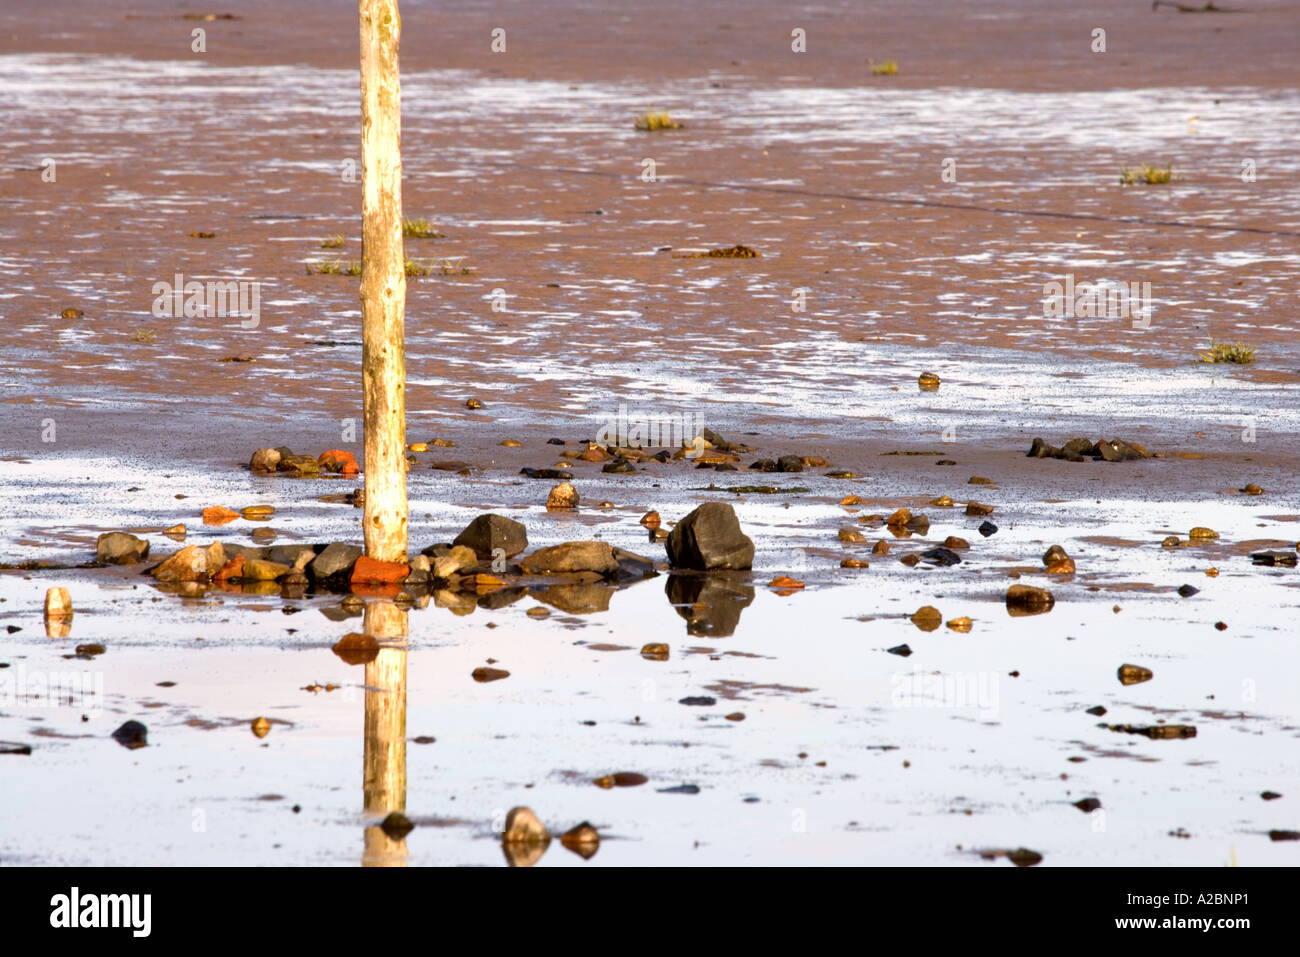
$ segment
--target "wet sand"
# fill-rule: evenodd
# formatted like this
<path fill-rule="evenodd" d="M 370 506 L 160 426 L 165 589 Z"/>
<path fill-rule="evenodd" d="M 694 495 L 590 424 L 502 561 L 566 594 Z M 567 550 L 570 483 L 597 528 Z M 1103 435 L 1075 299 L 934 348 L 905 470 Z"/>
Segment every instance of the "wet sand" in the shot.
<path fill-rule="evenodd" d="M 638 7 L 403 5 L 405 207 L 446 234 L 407 245 L 435 274 L 408 281 L 408 440 L 457 443 L 419 456 L 410 477 L 413 550 L 450 539 L 480 510 L 525 521 L 533 546 L 593 537 L 661 558 L 636 520 L 651 507 L 673 522 L 703 500 L 731 501 L 759 551 L 735 635 L 692 635 L 662 576 L 615 593 L 606 612 L 527 617 L 546 594 L 461 617 L 433 605 L 411 611 L 406 728 L 439 740 L 406 748 L 411 863 L 500 863 L 495 812 L 527 803 L 559 830 L 589 818 L 609 839 L 590 863 L 986 863 L 972 850 L 1028 846 L 1054 864 L 1294 864 L 1269 829 L 1297 827 L 1285 750 L 1300 718 L 1284 677 L 1294 665 L 1295 570 L 1253 567 L 1249 551 L 1297 545 L 1300 351 L 1295 318 L 1300 245 L 1294 140 L 1300 106 L 1290 68 L 1300 17 L 1282 4 L 1252 4 L 1252 13 L 1181 15 L 1118 2 L 1066 13 L 1049 4 L 831 6 L 805 24 L 776 5 L 655 5 L 653 31 Z M 202 506 L 273 503 L 281 542 L 358 540 L 356 509 L 319 500 L 356 482 L 256 478 L 243 468 L 257 446 L 361 450 L 357 279 L 306 273 L 306 263 L 360 258 L 358 191 L 339 172 L 358 152 L 354 14 L 301 3 L 231 5 L 238 21 L 187 22 L 169 5 L 15 5 L 0 12 L 0 85 L 8 105 L 0 161 L 1 562 L 85 563 L 100 531 L 137 530 L 162 554 L 177 547 L 157 531 L 185 521 L 191 542 L 250 542 L 251 523 L 203 529 Z M 0 571 L 5 670 L 102 672 L 103 708 L 0 706 L 0 740 L 31 742 L 33 755 L 0 757 L 15 782 L 0 845 L 5 861 L 88 863 L 357 863 L 363 851 L 363 678 L 328 649 L 358 622 L 338 619 L 338 596 L 168 595 L 128 570 Z M 690 416 L 767 456 L 820 455 L 858 478 L 696 470 L 678 462 L 614 476 L 577 462 L 578 514 L 546 513 L 547 482 L 520 478 L 598 430 L 619 409 Z M 153 283 L 184 277 L 261 282 L 261 320 L 152 317 Z M 1123 318 L 1043 318 L 1043 283 L 1065 278 L 1153 285 L 1149 328 Z M 928 514 L 933 527 L 879 558 L 835 540 L 838 528 L 903 505 Z M 1035 435 L 1057 444 L 1077 435 L 1137 440 L 1164 457 L 1126 464 L 1025 459 Z M 894 695 L 915 671 L 972 677 L 985 700 L 900 706 Z M 68 584 L 78 611 L 68 640 L 44 638 L 39 600 L 53 584 Z M 1001 595 L 1015 578 L 1052 588 L 1058 603 L 1047 616 L 1008 618 Z M 954 569 L 909 568 L 897 560 L 954 534 L 974 545 Z M 906 617 L 926 603 L 975 620 L 971 634 L 919 631 Z M 1193 365 L 1210 338 L 1258 346 L 1250 366 Z M 1196 739 L 1152 742 L 1098 724 L 1193 723 Z M 1119 187 L 1120 167 L 1171 162 L 1180 179 L 1165 186 Z M 130 716 L 151 726 L 150 748 L 126 753 L 105 736 Z M 1078 575 L 1049 583 L 1037 557 L 1055 542 L 1077 559 Z M 997 535 L 984 540 L 960 507 L 968 498 L 996 505 Z M 603 792 L 589 781 L 618 769 L 645 773 L 649 784 Z M 676 258 L 738 242 L 762 253 L 752 261 Z M 640 134 L 631 120 L 667 108 L 685 130 Z M 1211 525 L 1220 541 L 1167 551 L 1160 539 Z M 1127 661 L 1154 668 L 1154 681 L 1125 688 L 1114 670 Z M 495 657 L 512 677 L 480 686 L 468 674 Z M 706 490 L 712 484 L 806 488 L 767 496 Z M 785 598 L 763 586 L 780 573 L 809 584 Z M 109 649 L 92 663 L 62 658 L 87 641 Z M 259 741 L 246 723 L 258 714 L 285 721 Z M 650 640 L 671 644 L 666 664 L 636 654 Z M 789 30 L 808 28 L 809 53 L 790 54 Z M 866 61 L 891 58 L 900 75 L 873 77 Z M 1107 28 L 1109 53 L 1088 51 L 1092 27 Z M 507 54 L 488 52 L 495 25 L 508 28 Z M 206 55 L 188 52 L 194 26 L 208 30 Z M 135 815 L 148 823 L 127 833 L 103 824 Z M 916 388 L 924 370 L 943 377 L 938 393 Z M 43 158 L 57 159 L 57 183 L 41 182 Z M 693 694 L 718 698 L 716 708 L 678 705 Z M 871 559 L 870 569 L 840 569 L 845 554 Z M 851 493 L 868 501 L 854 513 L 834 504 Z M 582 863 L 554 846 L 542 863 Z M 1069 806 L 1096 795 L 1106 815 Z M 463 460 L 469 477 L 429 467 Z M 689 782 L 699 795 L 658 793 Z M 90 789 L 95 811 L 70 803 Z"/>

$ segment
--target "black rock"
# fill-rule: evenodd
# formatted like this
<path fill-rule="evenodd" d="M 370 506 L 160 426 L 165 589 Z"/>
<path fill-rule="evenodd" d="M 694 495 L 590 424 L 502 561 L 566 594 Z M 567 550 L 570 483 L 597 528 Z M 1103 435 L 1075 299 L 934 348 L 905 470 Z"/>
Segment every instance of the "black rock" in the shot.
<path fill-rule="evenodd" d="M 715 698 L 708 696 L 689 696 L 679 700 L 679 704 L 690 706 L 715 706 L 717 702 Z"/>
<path fill-rule="evenodd" d="M 665 449 L 655 454 L 652 458 L 661 463 L 666 463 L 670 462 L 672 457 L 670 452 Z"/>
<path fill-rule="evenodd" d="M 1090 813 L 1101 808 L 1102 805 L 1099 799 L 1090 797 L 1074 802 L 1074 806 L 1084 813 Z"/>
<path fill-rule="evenodd" d="M 395 841 L 401 840 L 414 829 L 414 825 L 402 812 L 394 811 L 385 817 L 379 826 L 386 836 Z"/>
<path fill-rule="evenodd" d="M 777 471 L 791 473 L 801 472 L 805 469 L 800 457 L 793 455 L 786 455 L 778 458 L 777 463 Z"/>
<path fill-rule="evenodd" d="M 986 520 L 977 529 L 980 534 L 984 537 L 989 537 L 998 531 L 998 526 L 991 522 Z"/>
<path fill-rule="evenodd" d="M 887 649 L 888 653 L 904 657 L 910 656 L 913 652 L 907 644 L 904 644 Z"/>
<path fill-rule="evenodd" d="M 491 513 L 486 513 L 476 517 L 454 540 L 454 544 L 471 548 L 479 559 L 486 560 L 493 558 L 495 549 L 504 549 L 505 557 L 512 557 L 525 551 L 528 542 L 525 525 L 511 519 Z"/>
<path fill-rule="evenodd" d="M 0 741 L 0 755 L 31 755 L 32 751 L 30 745 L 14 742 L 8 742 Z"/>
<path fill-rule="evenodd" d="M 547 440 L 547 444 L 556 445 L 566 445 L 565 440 L 558 438 L 551 438 Z"/>
<path fill-rule="evenodd" d="M 268 549 L 267 558 L 273 562 L 293 566 L 301 553 L 315 550 L 311 545 L 299 544 L 285 545 L 273 546 Z"/>
<path fill-rule="evenodd" d="M 752 463 L 748 469 L 763 472 L 774 472 L 779 471 L 778 465 L 774 460 L 768 459 L 760 459 Z"/>
<path fill-rule="evenodd" d="M 1066 443 L 1061 449 L 1062 458 L 1066 452 L 1077 456 L 1077 460 L 1081 461 L 1083 456 L 1093 456 L 1098 455 L 1096 444 L 1086 438 L 1075 438 Z"/>
<path fill-rule="evenodd" d="M 147 727 L 138 721 L 128 720 L 112 733 L 112 738 L 125 748 L 132 749 L 147 747 Z"/>
<path fill-rule="evenodd" d="M 926 562 L 944 567 L 952 566 L 961 562 L 962 560 L 959 554 L 952 550 L 938 545 L 921 553 L 921 559 Z"/>
<path fill-rule="evenodd" d="M 544 468 L 538 469 L 525 467 L 520 470 L 520 474 L 526 477 L 535 479 L 558 480 L 567 480 L 568 476 L 564 470 L 549 468 Z"/>
<path fill-rule="evenodd" d="M 1041 437 L 1036 437 L 1032 441 L 1030 450 L 1026 454 L 1027 457 L 1041 458 L 1055 457 L 1059 454 L 1060 450 L 1047 444 Z"/>
<path fill-rule="evenodd" d="M 1107 709 L 1103 706 L 1098 705 L 1085 710 L 1087 714 L 1095 716 L 1102 716 L 1107 713 Z"/>
<path fill-rule="evenodd" d="M 728 463 L 719 463 L 714 467 L 716 471 L 738 471 L 735 465 Z"/>
<path fill-rule="evenodd" d="M 668 558 L 673 567 L 697 570 L 729 569 L 746 570 L 751 568 L 754 555 L 754 543 L 741 530 L 739 523 L 731 504 L 711 502 L 703 504 L 690 513 L 674 527 L 667 541 Z"/>
<path fill-rule="evenodd" d="M 1187 598 L 1199 593 L 1199 589 L 1196 588 L 1187 584 L 1181 585 L 1178 590 L 1178 594 L 1182 597 Z"/>
<path fill-rule="evenodd" d="M 606 463 L 602 468 L 602 472 L 607 473 L 631 473 L 636 471 L 631 462 L 624 458 L 620 457 L 610 462 Z M 555 477 L 562 477 L 559 472 Z"/>
<path fill-rule="evenodd" d="M 1261 792 L 1260 796 L 1263 800 L 1268 801 L 1275 800 L 1281 798 L 1282 794 L 1268 790 Z"/>
<path fill-rule="evenodd" d="M 1252 553 L 1250 557 L 1255 565 L 1295 567 L 1297 563 L 1297 554 L 1292 552 L 1276 551 L 1265 551 L 1257 553 Z"/>
<path fill-rule="evenodd" d="M 699 786 L 691 784 L 683 784 L 678 786 L 667 788 L 657 790 L 657 793 L 695 795 L 700 793 Z"/>

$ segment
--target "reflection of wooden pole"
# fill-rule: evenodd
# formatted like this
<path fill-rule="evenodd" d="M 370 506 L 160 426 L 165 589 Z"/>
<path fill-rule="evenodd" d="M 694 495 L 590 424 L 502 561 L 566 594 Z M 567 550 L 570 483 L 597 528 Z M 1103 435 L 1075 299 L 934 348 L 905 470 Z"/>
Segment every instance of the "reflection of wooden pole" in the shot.
<path fill-rule="evenodd" d="M 406 692 L 407 658 L 404 640 L 407 634 L 407 611 L 389 602 L 371 602 L 365 608 L 364 633 L 382 642 L 377 657 L 365 666 L 365 710 L 363 776 L 363 801 L 366 815 L 381 818 L 393 811 L 406 811 Z M 400 866 L 406 863 L 406 840 L 391 840 L 379 827 L 372 824 L 365 829 L 364 863 L 368 866 Z"/>
<path fill-rule="evenodd" d="M 397 0 L 359 0 L 361 45 L 363 237 L 361 291 L 363 322 L 363 385 L 365 490 L 363 528 L 367 556 L 383 561 L 406 560 L 408 508 L 406 489 L 404 320 L 405 278 L 401 192 L 399 39 L 400 21 Z"/>

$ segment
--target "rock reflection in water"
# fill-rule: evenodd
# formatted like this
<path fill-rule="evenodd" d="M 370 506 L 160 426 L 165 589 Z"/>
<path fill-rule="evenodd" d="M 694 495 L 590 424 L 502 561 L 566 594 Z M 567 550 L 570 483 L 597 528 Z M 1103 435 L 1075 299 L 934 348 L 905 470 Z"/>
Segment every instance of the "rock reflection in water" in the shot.
<path fill-rule="evenodd" d="M 753 587 L 748 584 L 749 572 L 734 573 L 714 571 L 703 573 L 675 572 L 669 576 L 666 585 L 666 594 L 678 614 L 686 620 L 688 635 L 703 637 L 726 637 L 732 635 L 737 627 L 742 610 L 753 602 L 755 594 Z"/>
<path fill-rule="evenodd" d="M 374 822 L 365 828 L 363 866 L 405 866 L 407 858 L 406 838 L 393 839 L 377 824 L 392 811 L 406 811 L 406 702 L 407 652 L 405 641 L 408 631 L 407 611 L 390 602 L 377 601 L 366 604 L 363 632 L 380 643 L 379 654 L 365 665 L 365 701 L 363 779 L 363 798 L 365 815 Z"/>

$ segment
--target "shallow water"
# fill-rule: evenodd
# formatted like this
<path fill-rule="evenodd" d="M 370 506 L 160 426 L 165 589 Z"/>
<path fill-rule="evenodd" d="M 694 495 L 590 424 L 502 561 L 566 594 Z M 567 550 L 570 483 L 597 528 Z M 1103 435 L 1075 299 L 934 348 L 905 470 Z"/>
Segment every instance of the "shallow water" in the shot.
<path fill-rule="evenodd" d="M 403 74 L 406 213 L 432 217 L 446 239 L 407 241 L 411 255 L 471 267 L 408 282 L 408 439 L 451 438 L 409 473 L 413 549 L 450 539 L 481 510 L 523 520 L 534 547 L 591 537 L 662 559 L 636 520 L 650 507 L 675 522 L 702 500 L 730 501 L 758 547 L 754 571 L 702 609 L 671 600 L 669 574 L 608 593 L 608 610 L 575 613 L 572 595 L 541 589 L 502 609 L 411 608 L 408 640 L 366 668 L 346 665 L 330 648 L 363 625 L 334 595 L 174 594 L 131 569 L 85 569 L 101 531 L 135 530 L 162 556 L 178 546 L 158 532 L 183 521 L 190 542 L 251 542 L 252 522 L 203 528 L 204 505 L 274 504 L 277 543 L 358 540 L 358 510 L 320 500 L 357 483 L 252 477 L 241 465 L 258 445 L 360 449 L 356 279 L 305 274 L 304 263 L 359 258 L 357 191 L 339 172 L 356 150 L 356 75 L 352 69 L 77 54 L 0 55 L 7 137 L 0 145 L 0 563 L 46 561 L 66 568 L 0 570 L 0 676 L 0 741 L 31 744 L 32 755 L 0 755 L 7 786 L 0 863 L 503 864 L 497 832 L 510 806 L 530 804 L 556 833 L 589 819 L 604 839 L 591 864 L 764 863 L 984 864 L 977 850 L 1032 847 L 1050 864 L 1294 864 L 1296 845 L 1269 841 L 1269 829 L 1297 829 L 1296 570 L 1253 567 L 1250 551 L 1297 547 L 1300 350 L 1293 310 L 1300 268 L 1296 90 L 1233 82 L 1173 88 L 1147 70 L 1126 89 L 1043 90 L 943 82 L 924 89 L 737 67 L 664 80 L 562 80 L 416 68 Z M 759 449 L 751 456 L 823 455 L 858 478 L 694 470 L 681 462 L 614 476 L 575 462 L 580 512 L 547 513 L 544 483 L 517 474 L 559 458 L 546 437 L 589 438 L 620 410 L 686 416 Z M 261 321 L 151 317 L 153 282 L 186 277 L 261 281 Z M 1043 318 L 1043 284 L 1065 278 L 1154 285 L 1152 320 Z M 1130 437 L 1165 457 L 1113 466 L 1024 459 L 1035 437 Z M 903 540 L 855 518 L 905 505 L 930 517 L 929 534 Z M 1254 367 L 1192 366 L 1210 336 L 1260 345 Z M 1010 618 L 1002 595 L 1015 578 L 1055 592 L 1051 613 Z M 70 588 L 76 611 L 68 637 L 46 638 L 40 600 L 54 584 Z M 954 568 L 909 568 L 897 561 L 953 534 L 973 544 Z M 1167 187 L 1118 188 L 1120 166 L 1171 161 L 1183 177 Z M 971 632 L 921 631 L 908 619 L 922 604 L 974 620 Z M 368 825 L 399 804 L 418 826 L 404 842 L 385 842 Z M 1194 724 L 1191 740 L 1147 740 L 1102 724 Z M 686 130 L 647 138 L 630 121 L 648 108 L 670 108 Z M 1037 557 L 1058 542 L 1078 561 L 1079 574 L 1049 583 Z M 763 254 L 737 263 L 673 257 L 740 241 Z M 107 736 L 128 717 L 149 725 L 149 747 L 127 752 Z M 996 505 L 997 535 L 983 539 L 961 507 L 969 498 Z M 1167 550 L 1158 542 L 1198 524 L 1219 530 L 1218 542 Z M 51 700 L 40 678 L 89 674 L 89 692 Z M 894 544 L 888 557 L 835 539 L 848 525 Z M 646 785 L 600 790 L 592 780 L 619 770 L 646 774 Z M 1154 680 L 1124 687 L 1115 674 L 1123 662 L 1152 668 Z M 481 685 L 469 673 L 491 659 L 511 677 Z M 765 586 L 782 573 L 808 584 L 787 597 Z M 666 663 L 637 654 L 651 640 L 671 645 Z M 541 865 L 583 863 L 553 843 Z M 917 392 L 920 370 L 942 375 L 940 392 Z M 40 182 L 43 157 L 58 158 L 58 184 Z M 468 477 L 428 467 L 441 459 L 467 462 Z M 708 488 L 774 484 L 775 496 Z M 938 178 L 947 156 L 958 158 L 958 182 Z M 870 569 L 840 569 L 845 554 L 870 558 Z M 1239 180 L 1241 159 L 1256 160 L 1258 181 Z M 273 722 L 262 741 L 248 727 L 260 714 Z M 639 179 L 645 156 L 657 160 L 657 181 Z M 733 634 L 715 624 L 738 606 Z"/>

